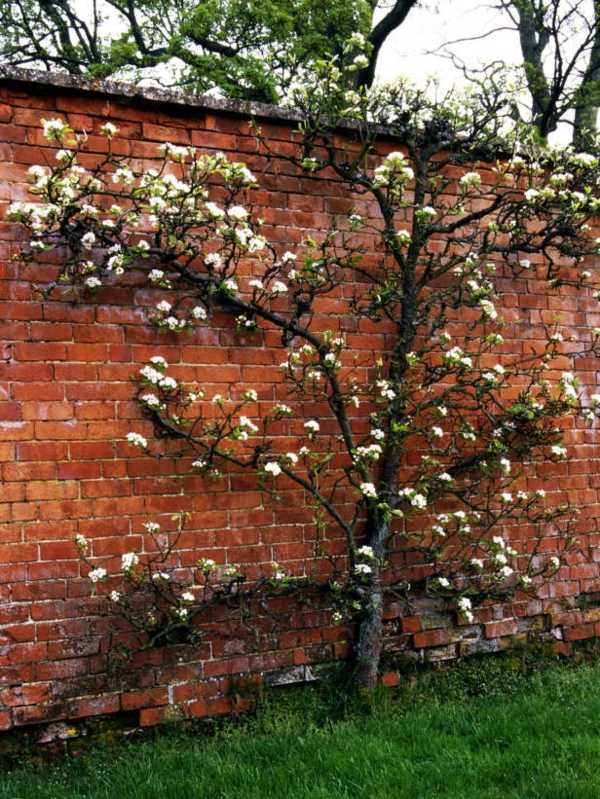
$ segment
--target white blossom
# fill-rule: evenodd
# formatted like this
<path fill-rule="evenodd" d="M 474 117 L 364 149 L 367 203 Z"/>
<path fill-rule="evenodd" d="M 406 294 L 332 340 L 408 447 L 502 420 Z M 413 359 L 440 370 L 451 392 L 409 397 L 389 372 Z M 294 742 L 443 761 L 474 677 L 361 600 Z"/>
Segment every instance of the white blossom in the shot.
<path fill-rule="evenodd" d="M 384 379 L 376 380 L 376 385 L 379 391 L 380 396 L 384 399 L 393 400 L 396 396 L 396 392 L 390 387 L 390 382 Z"/>
<path fill-rule="evenodd" d="M 421 509 L 427 508 L 427 499 L 425 495 L 416 491 L 414 488 L 406 487 L 399 490 L 398 495 L 406 500 L 414 507 Z"/>
<path fill-rule="evenodd" d="M 222 260 L 221 256 L 217 253 L 210 253 L 205 256 L 204 261 L 205 265 L 212 267 L 214 269 L 219 269 L 222 264 Z"/>
<path fill-rule="evenodd" d="M 147 365 L 140 369 L 140 374 L 149 382 L 155 385 L 161 381 L 163 377 L 162 373 L 150 366 Z"/>
<path fill-rule="evenodd" d="M 271 474 L 274 478 L 282 473 L 281 467 L 276 461 L 271 461 L 266 463 L 264 467 L 264 471 Z"/>
<path fill-rule="evenodd" d="M 248 217 L 248 211 L 241 206 L 237 205 L 229 208 L 227 212 L 228 217 L 237 222 L 245 221 Z"/>
<path fill-rule="evenodd" d="M 140 399 L 142 402 L 152 408 L 158 408 L 161 403 L 159 398 L 155 395 L 151 393 L 148 393 L 141 396 Z"/>
<path fill-rule="evenodd" d="M 126 572 L 130 571 L 139 563 L 139 559 L 138 555 L 134 552 L 129 552 L 122 555 L 121 565 L 122 569 Z"/>
<path fill-rule="evenodd" d="M 81 239 L 81 243 L 85 249 L 91 249 L 96 241 L 96 235 L 91 231 L 89 231 L 83 235 Z"/>
<path fill-rule="evenodd" d="M 373 548 L 367 545 L 363 545 L 357 549 L 357 555 L 368 559 L 372 559 L 375 557 Z"/>
<path fill-rule="evenodd" d="M 69 129 L 69 125 L 59 118 L 57 118 L 48 120 L 44 119 L 41 120 L 42 124 L 43 132 L 44 137 L 51 141 L 55 141 L 61 138 Z"/>
<path fill-rule="evenodd" d="M 205 208 L 211 218 L 216 219 L 222 219 L 225 215 L 225 211 L 213 202 L 205 202 Z M 205 262 L 206 264 L 206 257 Z"/>
<path fill-rule="evenodd" d="M 89 572 L 88 576 L 89 580 L 93 583 L 97 583 L 99 581 L 103 580 L 107 575 L 107 570 L 101 567 L 97 567 Z"/>
<path fill-rule="evenodd" d="M 377 497 L 377 493 L 376 488 L 373 483 L 369 482 L 364 482 L 360 484 L 360 490 L 362 494 L 366 497 L 375 499 Z"/>
<path fill-rule="evenodd" d="M 468 188 L 479 187 L 481 184 L 481 177 L 478 172 L 471 171 L 466 173 L 460 178 L 459 183 L 462 188 Z"/>
<path fill-rule="evenodd" d="M 502 471 L 505 475 L 509 475 L 511 471 L 511 463 L 509 459 L 505 457 L 501 457 L 499 461 L 500 467 Z"/>
<path fill-rule="evenodd" d="M 132 445 L 139 448 L 145 449 L 148 445 L 147 439 L 143 436 L 135 432 L 129 432 L 126 436 L 126 440 Z"/>
<path fill-rule="evenodd" d="M 177 381 L 173 378 L 169 376 L 166 376 L 161 378 L 159 385 L 163 390 L 170 391 L 175 390 L 178 386 Z"/>
<path fill-rule="evenodd" d="M 107 122 L 100 127 L 100 132 L 106 136 L 110 138 L 116 135 L 120 131 L 112 122 Z"/>
<path fill-rule="evenodd" d="M 253 433 L 257 433 L 258 429 L 257 425 L 252 422 L 247 416 L 240 416 L 239 426 L 252 432 Z"/>
<path fill-rule="evenodd" d="M 236 293 L 238 290 L 238 285 L 234 278 L 229 278 L 222 282 L 222 287 L 227 291 L 231 293 Z"/>
<path fill-rule="evenodd" d="M 159 532 L 161 528 L 159 523 L 153 522 L 147 522 L 142 526 L 150 533 L 155 533 Z"/>

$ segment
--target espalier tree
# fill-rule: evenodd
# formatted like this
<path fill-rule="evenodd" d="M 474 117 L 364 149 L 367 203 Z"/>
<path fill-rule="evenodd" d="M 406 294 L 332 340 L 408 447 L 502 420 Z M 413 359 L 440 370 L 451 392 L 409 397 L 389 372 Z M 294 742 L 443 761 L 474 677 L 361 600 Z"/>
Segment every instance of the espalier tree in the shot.
<path fill-rule="evenodd" d="M 29 169 L 35 203 L 12 205 L 8 215 L 30 231 L 23 258 L 35 261 L 60 254 L 55 281 L 44 287 L 44 295 L 68 293 L 92 302 L 95 293 L 133 270 L 142 271 L 158 296 L 147 322 L 176 335 L 210 323 L 213 311 L 227 312 L 242 334 L 240 346 L 264 325 L 281 331 L 281 375 L 289 387 L 289 404 L 276 404 L 247 386 L 236 396 L 205 397 L 202 386 L 181 384 L 158 352 L 136 376 L 141 414 L 153 421 L 159 444 L 132 430 L 127 441 L 151 455 L 190 458 L 192 471 L 216 480 L 230 468 L 253 471 L 267 501 L 276 501 L 277 486 L 295 486 L 305 492 L 307 520 L 314 516 L 326 564 L 328 535 L 345 536 L 345 557 L 331 560 L 331 570 L 289 575 L 277 564 L 268 565 L 261 580 L 248 581 L 241 567 L 200 560 L 192 577 L 177 571 L 177 534 L 165 537 L 153 520 L 146 524 L 158 554 L 126 553 L 120 575 L 111 575 L 91 557 L 87 540 L 78 538 L 80 551 L 109 600 L 152 645 L 193 639 L 194 626 L 207 606 L 269 592 L 301 593 L 316 585 L 328 593 L 334 623 L 353 622 L 356 683 L 370 690 L 375 686 L 382 648 L 382 614 L 388 593 L 406 599 L 423 592 L 445 599 L 461 624 L 470 624 L 482 600 L 531 593 L 556 572 L 573 542 L 573 508 L 554 504 L 544 490 L 526 489 L 538 461 L 561 461 L 569 456 L 560 433 L 576 415 L 593 422 L 600 394 L 585 395 L 572 371 L 556 371 L 555 358 L 576 357 L 556 322 L 539 331 L 546 340 L 530 351 L 503 346 L 502 298 L 496 289 L 497 277 L 529 276 L 554 293 L 564 284 L 595 292 L 592 274 L 579 264 L 598 249 L 588 224 L 599 208 L 597 158 L 579 152 L 538 150 L 504 123 L 512 101 L 495 88 L 435 103 L 403 84 L 370 92 L 348 90 L 353 75 L 342 74 L 334 61 L 322 63 L 319 84 L 298 89 L 293 100 L 302 117 L 297 156 L 289 159 L 299 171 L 338 180 L 354 203 L 372 208 L 368 218 L 353 211 L 296 251 L 281 253 L 267 241 L 251 203 L 257 180 L 245 166 L 222 155 L 165 144 L 153 166 L 140 171 L 111 148 L 118 128 L 105 124 L 106 154 L 92 170 L 79 165 L 79 152 L 85 140 L 59 118 L 42 121 L 46 137 L 57 144 L 56 165 Z M 386 335 L 386 350 L 368 356 L 346 345 L 347 318 L 367 320 Z M 281 449 L 281 424 L 312 401 L 329 409 L 326 418 L 300 418 L 297 446 Z M 342 291 L 352 314 L 332 318 L 329 331 L 314 324 L 322 299 Z M 395 552 L 416 550 L 427 567 L 424 579 L 409 584 Z M 402 142 L 402 149 L 382 156 L 377 143 L 382 124 Z M 593 330 L 577 346 L 580 352 L 595 350 L 600 330 Z M 558 546 L 548 555 L 538 543 L 554 535 Z"/>

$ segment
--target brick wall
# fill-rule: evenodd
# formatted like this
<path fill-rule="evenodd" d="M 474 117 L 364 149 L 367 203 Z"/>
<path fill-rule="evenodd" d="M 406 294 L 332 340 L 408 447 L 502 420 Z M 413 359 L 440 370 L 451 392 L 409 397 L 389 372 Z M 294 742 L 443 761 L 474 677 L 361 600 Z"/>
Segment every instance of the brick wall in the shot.
<path fill-rule="evenodd" d="M 319 603 L 296 610 L 287 628 L 274 633 L 258 620 L 259 639 L 234 629 L 229 636 L 211 635 L 197 648 L 173 647 L 142 653 L 117 673 L 107 670 L 111 623 L 102 600 L 92 595 L 72 539 L 80 532 L 90 540 L 93 560 L 115 571 L 122 553 L 145 546 L 143 522 L 157 519 L 168 530 L 173 512 L 188 511 L 192 515 L 179 549 L 183 568 L 202 556 L 224 563 L 247 563 L 251 576 L 275 559 L 292 573 L 300 574 L 313 557 L 315 532 L 301 493 L 284 484 L 278 504 L 266 506 L 252 476 L 234 473 L 216 487 L 189 473 L 189 464 L 135 454 L 122 440 L 129 429 L 152 435 L 148 423 L 141 419 L 130 378 L 152 354 L 162 353 L 174 367 L 173 376 L 200 381 L 209 393 L 239 393 L 242 386 L 257 388 L 261 399 L 286 399 L 277 367 L 283 353 L 269 329 L 242 343 L 226 316 L 182 342 L 171 334 L 148 328 L 143 311 L 157 297 L 133 277 L 125 287 L 103 289 L 94 302 L 76 305 L 56 299 L 41 303 L 31 285 L 47 276 L 40 266 L 21 267 L 10 259 L 19 251 L 18 226 L 0 223 L 0 728 L 139 709 L 141 724 L 152 724 L 174 709 L 189 717 L 228 712 L 238 705 L 245 684 L 311 679 L 323 665 L 348 656 L 348 630 L 331 626 Z M 284 154 L 293 146 L 293 123 L 283 112 L 264 107 L 238 108 L 216 102 L 199 107 L 167 92 L 136 93 L 135 89 L 19 73 L 0 82 L 0 220 L 9 201 L 30 200 L 24 173 L 31 164 L 53 162 L 55 150 L 41 137 L 40 118 L 59 115 L 90 134 L 86 147 L 91 161 L 104 143 L 97 130 L 108 118 L 119 126 L 118 152 L 140 159 L 154 158 L 158 143 L 166 141 L 223 151 L 245 161 L 259 177 L 260 189 L 253 194 L 257 213 L 266 218 L 265 236 L 282 250 L 294 248 L 305 235 L 324 229 L 352 204 L 335 180 L 295 176 L 283 163 L 258 157 L 247 114 L 254 111 L 274 152 Z M 598 433 L 573 428 L 567 435 L 575 457 L 571 463 L 539 467 L 529 487 L 546 487 L 544 469 L 552 475 L 554 493 L 582 507 L 579 529 L 591 549 L 585 559 L 574 557 L 535 600 L 518 595 L 513 603 L 479 608 L 473 625 L 460 625 L 439 599 L 419 598 L 410 617 L 392 603 L 386 610 L 387 658 L 399 653 L 432 661 L 503 648 L 538 632 L 567 652 L 572 642 L 600 632 L 600 610 L 594 592 L 600 591 L 596 561 L 598 537 Z M 566 292 L 558 299 L 525 279 L 503 282 L 505 313 L 514 322 L 507 330 L 506 352 L 521 352 L 541 336 L 540 324 L 560 312 L 564 326 L 579 338 L 599 322 L 595 301 Z M 342 296 L 321 301 L 322 324 L 342 317 L 350 345 L 365 354 L 384 347 L 383 335 L 349 317 Z M 579 362 L 579 377 L 596 389 L 595 363 Z M 293 441 L 302 422 L 284 423 L 278 434 Z M 333 535 L 323 544 L 332 555 L 343 551 L 343 542 Z M 407 576 L 418 575 L 423 565 L 406 558 Z M 213 617 L 208 631 L 228 627 L 227 617 Z M 373 216 L 374 210 L 363 203 L 359 212 Z M 558 542 L 550 538 L 544 545 L 549 552 Z M 327 414 L 317 406 L 309 414 Z M 384 679 L 394 682 L 393 670 Z"/>

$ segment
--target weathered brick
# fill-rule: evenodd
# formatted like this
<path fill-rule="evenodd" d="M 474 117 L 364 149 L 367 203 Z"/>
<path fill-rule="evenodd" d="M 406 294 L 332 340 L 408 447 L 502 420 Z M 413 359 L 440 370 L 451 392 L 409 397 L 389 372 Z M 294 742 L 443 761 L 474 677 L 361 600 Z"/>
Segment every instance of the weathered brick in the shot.
<path fill-rule="evenodd" d="M 484 626 L 485 634 L 486 638 L 494 638 L 516 634 L 518 630 L 518 624 L 516 619 L 504 619 L 506 620 L 486 623 Z"/>
<path fill-rule="evenodd" d="M 421 648 L 445 645 L 449 640 L 449 633 L 447 629 L 434 629 L 416 633 L 414 635 L 414 646 L 417 648 Z"/>

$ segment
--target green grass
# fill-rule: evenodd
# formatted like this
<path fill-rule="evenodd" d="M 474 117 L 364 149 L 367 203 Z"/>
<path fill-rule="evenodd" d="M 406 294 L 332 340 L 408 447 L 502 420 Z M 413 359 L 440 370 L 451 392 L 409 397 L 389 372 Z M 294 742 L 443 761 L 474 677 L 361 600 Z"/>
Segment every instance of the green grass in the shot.
<path fill-rule="evenodd" d="M 237 725 L 227 724 L 212 737 L 169 730 L 153 740 L 127 743 L 41 770 L 32 767 L 0 776 L 0 799 L 201 799 L 405 799 L 597 799 L 600 795 L 600 665 L 550 669 L 526 676 L 492 661 L 492 666 L 478 664 L 421 681 L 393 702 L 383 702 L 370 714 L 342 713 L 342 706 L 325 702 L 317 691 L 292 692 L 284 701 L 268 705 L 256 718 Z M 331 713 L 342 717 L 332 722 Z"/>

